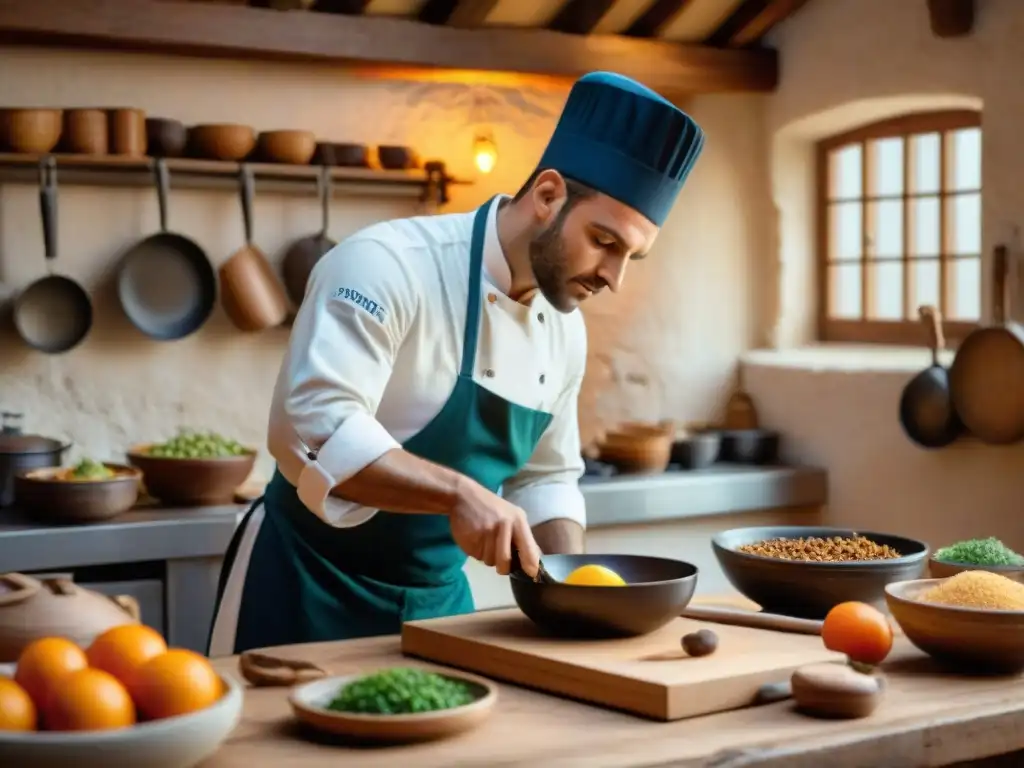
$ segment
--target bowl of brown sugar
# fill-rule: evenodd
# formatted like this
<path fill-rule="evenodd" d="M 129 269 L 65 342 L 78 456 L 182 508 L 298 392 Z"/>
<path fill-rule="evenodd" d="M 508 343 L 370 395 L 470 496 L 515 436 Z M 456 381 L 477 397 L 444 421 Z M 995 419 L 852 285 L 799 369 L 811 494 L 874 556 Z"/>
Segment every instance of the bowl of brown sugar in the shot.
<path fill-rule="evenodd" d="M 891 583 L 885 587 L 886 602 L 892 615 L 910 641 L 918 648 L 945 665 L 962 672 L 1016 673 L 1024 670 L 1024 584 L 996 573 L 974 569 L 943 579 L 922 579 Z"/>
<path fill-rule="evenodd" d="M 841 528 L 810 526 L 774 526 L 731 529 L 712 536 L 712 549 L 729 582 L 747 598 L 757 603 L 764 611 L 803 618 L 822 619 L 833 606 L 846 601 L 858 601 L 884 607 L 886 584 L 919 578 L 926 568 L 929 549 L 927 543 L 900 536 Z"/>

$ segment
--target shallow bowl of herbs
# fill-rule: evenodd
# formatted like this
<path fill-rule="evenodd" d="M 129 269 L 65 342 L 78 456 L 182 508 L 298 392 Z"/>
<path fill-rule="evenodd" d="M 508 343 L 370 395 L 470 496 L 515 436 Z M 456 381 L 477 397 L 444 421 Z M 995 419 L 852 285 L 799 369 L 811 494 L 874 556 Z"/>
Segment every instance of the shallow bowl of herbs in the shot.
<path fill-rule="evenodd" d="M 486 679 L 454 670 L 407 666 L 376 670 L 360 675 L 326 677 L 298 686 L 291 691 L 289 702 L 297 721 L 317 731 L 362 742 L 395 743 L 421 742 L 454 736 L 480 725 L 491 713 L 497 700 L 497 686 Z"/>
<path fill-rule="evenodd" d="M 993 537 L 989 538 L 964 540 L 936 550 L 929 559 L 929 573 L 932 578 L 946 578 L 964 571 L 975 570 L 986 571 L 999 574 L 1024 583 L 1024 556 L 1009 548 L 1003 542 Z"/>

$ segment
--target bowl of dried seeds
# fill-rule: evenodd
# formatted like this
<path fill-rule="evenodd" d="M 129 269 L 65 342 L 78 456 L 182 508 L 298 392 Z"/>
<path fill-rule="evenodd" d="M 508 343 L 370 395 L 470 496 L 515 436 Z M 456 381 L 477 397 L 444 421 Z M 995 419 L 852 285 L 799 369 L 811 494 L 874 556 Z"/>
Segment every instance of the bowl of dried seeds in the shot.
<path fill-rule="evenodd" d="M 734 529 L 718 533 L 712 539 L 712 549 L 729 582 L 747 598 L 759 604 L 764 611 L 803 618 L 822 619 L 833 606 L 846 601 L 859 601 L 885 608 L 885 587 L 888 583 L 919 578 L 926 568 L 929 549 L 927 543 L 899 536 L 840 528 L 805 526 L 774 526 Z"/>

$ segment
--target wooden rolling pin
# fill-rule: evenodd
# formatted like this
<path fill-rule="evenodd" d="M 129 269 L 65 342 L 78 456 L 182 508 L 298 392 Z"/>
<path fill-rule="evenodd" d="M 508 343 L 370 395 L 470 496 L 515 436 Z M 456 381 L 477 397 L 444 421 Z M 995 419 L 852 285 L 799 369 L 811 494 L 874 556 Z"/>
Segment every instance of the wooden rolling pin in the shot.
<path fill-rule="evenodd" d="M 685 618 L 713 623 L 810 635 L 820 635 L 823 622 L 819 621 L 758 612 L 725 608 L 696 606 L 690 605 L 680 615 Z"/>

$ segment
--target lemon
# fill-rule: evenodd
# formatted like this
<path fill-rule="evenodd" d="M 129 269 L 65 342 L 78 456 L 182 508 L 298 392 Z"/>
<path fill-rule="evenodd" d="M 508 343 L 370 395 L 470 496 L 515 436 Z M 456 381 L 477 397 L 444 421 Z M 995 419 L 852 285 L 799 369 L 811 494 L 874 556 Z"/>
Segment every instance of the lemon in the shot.
<path fill-rule="evenodd" d="M 564 580 L 565 584 L 580 586 L 626 586 L 625 580 L 614 571 L 604 566 L 593 564 L 587 564 L 579 567 L 570 573 Z"/>

